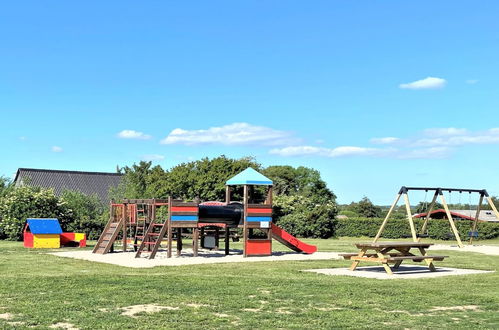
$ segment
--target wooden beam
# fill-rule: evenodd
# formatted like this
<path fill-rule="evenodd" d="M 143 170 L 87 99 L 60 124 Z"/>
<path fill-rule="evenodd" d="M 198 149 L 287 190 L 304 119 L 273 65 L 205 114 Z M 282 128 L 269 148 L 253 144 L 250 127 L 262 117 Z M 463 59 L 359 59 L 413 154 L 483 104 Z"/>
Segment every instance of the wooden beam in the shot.
<path fill-rule="evenodd" d="M 459 247 L 461 248 L 464 247 L 461 241 L 459 233 L 456 226 L 454 222 L 447 203 L 446 201 L 443 193 L 442 192 L 440 196 L 443 205 L 449 222 Z"/>
<path fill-rule="evenodd" d="M 168 216 L 166 222 L 167 220 L 166 226 L 167 224 L 167 258 L 171 258 L 172 254 L 172 240 L 173 236 L 171 222 L 171 217 L 172 201 L 171 197 L 168 197 Z"/>
<path fill-rule="evenodd" d="M 404 199 L 407 215 L 408 220 L 410 225 L 411 233 L 414 242 L 418 242 L 417 234 L 416 231 L 414 223 L 410 206 L 409 197 L 408 199 L 408 194 L 407 192 L 402 195 L 404 195 Z"/>
<path fill-rule="evenodd" d="M 247 215 L 248 195 L 248 186 L 244 184 L 243 191 L 243 241 L 243 257 L 247 257 L 247 253 L 246 244 L 248 237 L 248 235 L 247 230 L 248 232 L 247 223 Z"/>
<path fill-rule="evenodd" d="M 230 203 L 231 197 L 230 199 L 231 195 L 230 197 L 231 191 L 231 187 L 227 185 L 226 188 L 226 192 L 225 201 L 227 205 Z"/>
<path fill-rule="evenodd" d="M 493 201 L 490 196 L 487 196 L 487 200 L 495 215 L 498 220 L 499 220 L 499 213 L 494 203 L 493 202 Z"/>
<path fill-rule="evenodd" d="M 482 193 L 480 196 L 479 203 L 478 203 L 475 217 L 472 228 L 469 242 L 470 246 L 473 242 L 473 234 L 476 230 L 479 217 L 481 209 L 481 206 L 483 202 L 484 196 Z M 471 209 L 471 206 L 470 207 Z"/>
<path fill-rule="evenodd" d="M 377 242 L 381 235 L 391 214 L 395 208 L 398 203 L 401 196 L 401 194 L 397 194 L 396 198 L 389 210 L 382 224 L 379 229 L 377 234 L 374 239 L 373 242 Z"/>
<path fill-rule="evenodd" d="M 127 216 L 128 214 L 127 209 L 127 205 L 125 202 L 123 205 L 122 215 L 123 213 L 123 239 L 122 237 L 123 252 L 126 252 L 127 250 L 127 237 L 128 225 L 127 227 L 129 217 Z"/>

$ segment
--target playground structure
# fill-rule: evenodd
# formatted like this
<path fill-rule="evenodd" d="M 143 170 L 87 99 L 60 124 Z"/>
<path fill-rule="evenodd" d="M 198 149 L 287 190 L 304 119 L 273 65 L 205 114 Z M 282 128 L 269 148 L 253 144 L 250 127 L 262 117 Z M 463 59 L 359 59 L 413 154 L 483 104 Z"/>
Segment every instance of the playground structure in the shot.
<path fill-rule="evenodd" d="M 439 196 L 447 217 L 450 227 L 459 247 L 463 247 L 463 244 L 446 200 L 444 196 L 444 192 L 457 192 L 461 193 L 466 192 L 470 194 L 475 193 L 479 194 L 479 200 L 476 211 L 476 214 L 472 223 L 472 227 L 469 233 L 469 243 L 472 244 L 474 238 L 478 237 L 477 225 L 480 212 L 484 200 L 485 198 L 495 215 L 499 220 L 499 213 L 487 191 L 484 189 L 470 189 L 430 187 L 401 187 L 382 224 L 373 242 L 375 243 L 379 240 L 388 221 L 393 211 L 397 205 L 401 197 L 404 197 L 405 206 L 410 227 L 412 238 L 414 242 L 419 242 L 423 238 L 429 236 L 425 233 L 434 208 Z M 430 191 L 434 191 L 433 198 L 427 210 L 425 211 L 427 214 L 419 233 L 417 233 L 412 214 L 408 195 L 409 191 L 424 191 L 427 193 Z"/>
<path fill-rule="evenodd" d="M 74 247 L 86 247 L 86 237 L 84 233 L 63 232 L 58 220 L 59 219 L 36 219 L 32 218 L 27 220 L 23 232 L 23 245 L 27 248 L 60 248 L 61 246 Z"/>
<path fill-rule="evenodd" d="M 176 240 L 176 254 L 180 256 L 184 246 L 182 238 L 187 237 L 192 239 L 193 256 L 198 256 L 199 247 L 217 250 L 219 247 L 221 232 L 223 232 L 224 248 L 226 256 L 230 253 L 230 239 L 239 239 L 238 231 L 242 229 L 243 256 L 267 256 L 272 254 L 272 239 L 277 240 L 294 251 L 310 254 L 316 252 L 317 248 L 302 242 L 272 223 L 272 181 L 250 167 L 226 182 L 226 197 L 224 202 L 208 202 L 202 203 L 189 201 L 175 200 L 170 197 L 166 199 L 126 199 L 119 203 L 111 203 L 110 219 L 92 252 L 104 255 L 114 250 L 114 244 L 119 238 L 122 242 L 122 251 L 128 251 L 131 246 L 137 258 L 146 253 L 148 259 L 154 259 L 160 249 L 165 249 L 168 259 L 172 256 L 173 244 Z M 240 197 L 237 188 L 242 186 L 242 203 L 231 199 Z"/>

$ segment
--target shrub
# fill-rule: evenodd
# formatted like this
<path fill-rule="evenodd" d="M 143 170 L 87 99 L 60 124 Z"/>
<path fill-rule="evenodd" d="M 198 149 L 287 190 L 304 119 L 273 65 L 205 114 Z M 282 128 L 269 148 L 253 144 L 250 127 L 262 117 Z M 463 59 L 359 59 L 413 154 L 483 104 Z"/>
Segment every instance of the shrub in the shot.
<path fill-rule="evenodd" d="M 45 189 L 34 187 L 23 186 L 9 191 L 0 201 L 0 237 L 10 240 L 18 240 L 22 239 L 22 231 L 27 218 L 58 218 L 62 225 L 72 220 L 72 215 L 59 201 L 52 189 Z"/>
<path fill-rule="evenodd" d="M 334 235 L 336 222 L 335 216 L 337 211 L 335 203 L 326 203 L 316 204 L 308 197 L 296 195 L 290 196 L 276 196 L 274 199 L 274 221 L 280 226 L 291 234 L 300 237 L 328 238 Z"/>
<path fill-rule="evenodd" d="M 88 239 L 97 239 L 105 226 L 108 219 L 104 215 L 106 209 L 97 196 L 89 196 L 79 192 L 66 190 L 62 193 L 60 199 L 61 203 L 72 216 L 72 221 L 65 223 L 62 229 L 69 232 L 82 232 L 86 233 Z"/>
<path fill-rule="evenodd" d="M 376 218 L 351 218 L 349 219 L 339 219 L 336 228 L 336 236 L 342 236 L 359 237 L 363 236 L 368 237 L 375 237 L 384 219 Z M 407 219 L 390 219 L 387 224 L 381 237 L 388 239 L 410 237 L 411 233 L 409 223 Z M 448 220 L 430 219 L 428 226 L 428 232 L 429 238 L 445 240 L 455 240 L 451 230 Z M 499 237 L 499 223 L 479 223 L 477 229 L 479 233 L 479 239 L 489 239 Z M 456 221 L 456 225 L 462 240 L 468 239 L 468 234 L 472 224 L 468 221 Z M 424 220 L 416 219 L 414 221 L 417 230 L 421 228 Z"/>

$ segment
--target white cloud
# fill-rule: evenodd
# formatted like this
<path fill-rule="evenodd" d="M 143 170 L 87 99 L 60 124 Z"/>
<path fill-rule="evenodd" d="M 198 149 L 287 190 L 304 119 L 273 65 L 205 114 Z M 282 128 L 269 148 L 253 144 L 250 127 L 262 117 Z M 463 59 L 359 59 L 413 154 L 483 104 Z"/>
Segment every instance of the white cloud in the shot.
<path fill-rule="evenodd" d="M 487 144 L 499 144 L 499 128 L 492 128 L 485 131 L 472 132 L 468 130 L 461 129 L 459 134 L 439 135 L 435 135 L 437 136 L 432 138 L 428 138 L 416 139 L 412 144 L 415 146 L 431 147 L 432 146 L 455 146 Z"/>
<path fill-rule="evenodd" d="M 296 143 L 300 141 L 290 132 L 277 130 L 268 127 L 251 125 L 247 123 L 233 123 L 228 125 L 197 130 L 188 130 L 177 128 L 171 131 L 166 138 L 161 141 L 162 144 L 173 144 L 194 145 L 211 144 L 234 145 L 287 145 Z"/>
<path fill-rule="evenodd" d="M 20 135 L 19 140 L 24 141 L 28 140 L 27 139 L 27 137 L 25 136 L 21 136 Z"/>
<path fill-rule="evenodd" d="M 410 89 L 414 90 L 425 89 L 436 89 L 443 88 L 446 84 L 446 80 L 441 78 L 433 77 L 428 77 L 423 79 L 415 81 L 408 83 L 403 83 L 399 85 L 399 88 L 404 89 Z"/>
<path fill-rule="evenodd" d="M 335 158 L 335 157 L 358 156 L 383 156 L 394 151 L 391 149 L 383 149 L 369 148 L 350 146 L 342 146 L 334 148 L 328 148 L 309 146 L 289 146 L 291 147 L 280 148 L 276 148 L 269 151 L 270 155 L 271 154 L 283 156 L 317 156 Z"/>
<path fill-rule="evenodd" d="M 462 128 L 448 127 L 450 128 L 432 128 L 421 131 L 418 136 L 407 138 L 388 137 L 382 138 L 374 138 L 369 141 L 373 144 L 386 145 L 381 147 L 371 148 L 373 147 L 343 146 L 331 148 L 319 146 L 302 145 L 270 149 L 270 154 L 288 157 L 297 156 L 303 156 L 326 157 L 331 158 L 353 156 L 376 157 L 386 157 L 398 159 L 440 159 L 449 157 L 460 147 L 466 145 L 476 145 L 499 144 L 499 128 L 493 128 L 482 131 L 472 131 Z"/>
<path fill-rule="evenodd" d="M 404 159 L 441 159 L 449 157 L 453 149 L 446 147 L 431 147 L 429 148 L 423 148 L 419 149 L 407 150 L 403 151 L 398 154 L 397 158 Z"/>
<path fill-rule="evenodd" d="M 147 140 L 151 138 L 151 136 L 146 134 L 145 133 L 133 130 L 122 130 L 122 131 L 117 134 L 117 135 L 119 138 L 128 139 L 134 139 Z"/>
<path fill-rule="evenodd" d="M 468 129 L 462 128 L 458 128 L 451 127 L 447 128 L 432 128 L 424 130 L 423 133 L 428 136 L 438 137 L 447 136 L 465 135 L 469 133 Z"/>
<path fill-rule="evenodd" d="M 376 144 L 392 144 L 397 142 L 400 141 L 400 138 L 394 137 L 385 137 L 381 138 L 372 138 L 370 141 L 371 143 Z"/>
<path fill-rule="evenodd" d="M 475 84 L 479 82 L 479 80 L 475 79 L 470 79 L 466 80 L 466 83 L 469 84 Z"/>
<path fill-rule="evenodd" d="M 148 155 L 144 155 L 140 158 L 144 161 L 160 161 L 165 159 L 165 156 L 157 154 L 146 154 Z"/>
<path fill-rule="evenodd" d="M 57 146 L 52 146 L 51 149 L 52 152 L 59 153 L 63 151 L 63 149 L 61 147 Z"/>

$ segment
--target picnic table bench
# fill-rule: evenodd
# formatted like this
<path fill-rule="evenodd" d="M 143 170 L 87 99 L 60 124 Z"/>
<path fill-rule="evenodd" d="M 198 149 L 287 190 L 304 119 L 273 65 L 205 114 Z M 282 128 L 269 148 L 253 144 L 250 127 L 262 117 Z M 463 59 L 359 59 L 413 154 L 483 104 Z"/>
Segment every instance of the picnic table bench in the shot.
<path fill-rule="evenodd" d="M 431 243 L 411 242 L 376 242 L 374 243 L 359 243 L 355 244 L 359 251 L 358 253 L 348 253 L 340 254 L 344 259 L 353 261 L 350 270 L 354 271 L 361 261 L 376 262 L 381 263 L 385 270 L 389 275 L 393 275 L 392 268 L 388 265 L 394 263 L 393 268 L 397 269 L 403 261 L 408 260 L 419 262 L 425 261 L 428 266 L 430 271 L 436 271 L 433 261 L 443 261 L 448 256 L 438 255 L 428 255 L 426 251 L 432 244 Z M 411 249 L 417 249 L 420 254 L 416 255 L 410 252 Z M 369 253 L 367 251 L 375 251 Z"/>

